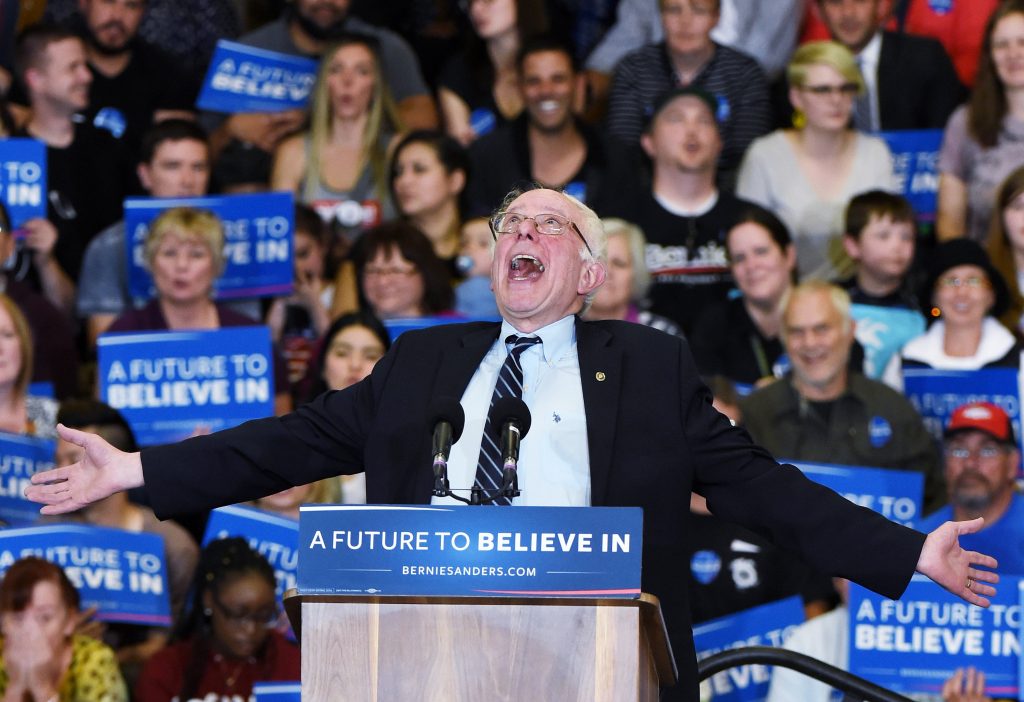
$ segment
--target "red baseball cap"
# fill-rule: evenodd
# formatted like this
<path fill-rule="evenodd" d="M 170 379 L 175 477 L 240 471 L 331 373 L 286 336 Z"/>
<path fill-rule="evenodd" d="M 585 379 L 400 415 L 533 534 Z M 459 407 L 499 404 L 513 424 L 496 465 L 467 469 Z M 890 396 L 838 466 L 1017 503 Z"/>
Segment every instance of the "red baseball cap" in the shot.
<path fill-rule="evenodd" d="M 1010 419 L 1004 410 L 997 405 L 987 402 L 973 402 L 961 406 L 955 409 L 950 418 L 944 433 L 947 437 L 960 431 L 971 430 L 981 431 L 1004 443 L 1016 444 L 1013 428 Z"/>

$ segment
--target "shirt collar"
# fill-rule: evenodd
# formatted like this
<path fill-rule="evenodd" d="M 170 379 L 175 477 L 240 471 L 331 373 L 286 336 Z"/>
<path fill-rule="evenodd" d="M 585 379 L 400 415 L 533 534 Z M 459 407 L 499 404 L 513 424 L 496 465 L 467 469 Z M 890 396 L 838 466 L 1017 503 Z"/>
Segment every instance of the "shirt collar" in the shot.
<path fill-rule="evenodd" d="M 877 31 L 873 37 L 857 56 L 862 65 L 876 66 L 880 59 L 880 53 L 882 41 L 882 31 Z"/>
<path fill-rule="evenodd" d="M 542 341 L 542 350 L 546 363 L 552 364 L 567 353 L 575 341 L 575 315 L 569 315 L 559 320 L 541 328 L 530 334 L 524 334 L 515 329 L 507 320 L 503 320 L 499 340 L 503 344 L 508 335 L 514 335 L 530 337 L 540 337 Z"/>

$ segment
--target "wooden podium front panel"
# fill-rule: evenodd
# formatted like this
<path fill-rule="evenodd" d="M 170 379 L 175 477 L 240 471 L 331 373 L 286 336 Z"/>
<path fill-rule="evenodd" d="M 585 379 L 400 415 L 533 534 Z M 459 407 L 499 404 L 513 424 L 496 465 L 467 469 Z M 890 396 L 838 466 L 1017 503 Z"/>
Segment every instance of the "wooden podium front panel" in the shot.
<path fill-rule="evenodd" d="M 404 600 L 399 601 L 302 603 L 302 677 L 304 701 L 398 702 L 405 700 L 448 702 L 475 702 L 479 700 L 542 702 L 549 700 L 616 702 L 627 700 L 658 700 L 658 683 L 647 642 L 641 633 L 640 611 L 636 607 L 569 604 L 499 603 L 470 603 Z"/>

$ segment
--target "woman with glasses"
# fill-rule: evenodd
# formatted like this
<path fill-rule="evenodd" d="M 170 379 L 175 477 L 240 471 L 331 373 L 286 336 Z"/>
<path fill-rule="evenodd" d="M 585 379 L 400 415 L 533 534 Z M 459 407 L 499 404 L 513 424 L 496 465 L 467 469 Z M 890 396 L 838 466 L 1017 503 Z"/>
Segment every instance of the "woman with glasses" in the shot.
<path fill-rule="evenodd" d="M 968 239 L 955 239 L 937 246 L 932 255 L 925 289 L 919 299 L 930 300 L 931 309 L 926 316 L 933 321 L 929 329 L 922 335 L 908 342 L 886 369 L 883 380 L 901 391 L 903 369 L 917 367 L 953 370 L 975 370 L 985 368 L 1020 368 L 1022 345 L 997 319 L 1007 308 L 1008 290 L 1004 279 L 991 263 L 987 254 L 979 244 Z"/>
<path fill-rule="evenodd" d="M 300 679 L 299 649 L 274 630 L 279 618 L 274 571 L 265 558 L 250 548 L 246 539 L 235 537 L 212 541 L 203 550 L 193 586 L 192 608 L 175 637 L 176 642 L 150 658 L 134 691 L 136 702 L 166 702 L 173 699 L 184 701 L 200 699 L 250 699 L 254 683 L 261 681 L 296 681 Z"/>
<path fill-rule="evenodd" d="M 940 174 L 937 207 L 936 232 L 940 241 L 965 236 L 979 242 L 987 238 L 995 193 L 1000 182 L 1024 161 L 1024 71 L 1019 54 L 1024 37 L 1024 0 L 1006 0 L 993 12 L 986 25 L 974 87 L 968 102 L 955 111 L 947 124 L 939 157 L 938 169 Z"/>
<path fill-rule="evenodd" d="M 778 130 L 753 142 L 741 165 L 736 192 L 738 196 L 766 207 L 780 217 L 793 235 L 799 270 L 808 278 L 841 279 L 854 274 L 853 265 L 842 245 L 843 212 L 849 199 L 860 192 L 873 189 L 896 190 L 889 147 L 881 140 L 858 132 L 849 127 L 855 102 L 864 92 L 864 83 L 853 55 L 843 46 L 835 42 L 812 42 L 799 47 L 788 67 L 789 98 L 796 111 L 793 129 Z"/>

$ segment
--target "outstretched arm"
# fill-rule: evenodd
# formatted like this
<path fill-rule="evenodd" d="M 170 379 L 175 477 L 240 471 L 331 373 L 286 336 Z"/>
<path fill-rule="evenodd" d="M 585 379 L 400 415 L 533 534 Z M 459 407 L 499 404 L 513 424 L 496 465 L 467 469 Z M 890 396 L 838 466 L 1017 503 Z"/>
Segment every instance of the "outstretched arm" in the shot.
<path fill-rule="evenodd" d="M 26 497 L 43 505 L 41 514 L 54 515 L 75 511 L 117 492 L 140 486 L 144 483 L 140 453 L 127 453 L 116 449 L 99 436 L 58 425 L 57 430 L 62 438 L 85 449 L 85 454 L 81 461 L 67 466 L 37 473 L 32 476 L 32 484 L 26 491 Z"/>
<path fill-rule="evenodd" d="M 983 517 L 972 520 L 959 522 L 947 521 L 927 536 L 916 567 L 917 571 L 927 576 L 946 590 L 970 603 L 985 607 L 990 605 L 988 597 L 995 594 L 996 589 L 987 583 L 997 584 L 999 578 L 996 573 L 986 570 L 981 570 L 977 566 L 994 569 L 998 562 L 990 556 L 963 549 L 959 543 L 959 535 L 980 531 L 985 523 Z"/>

